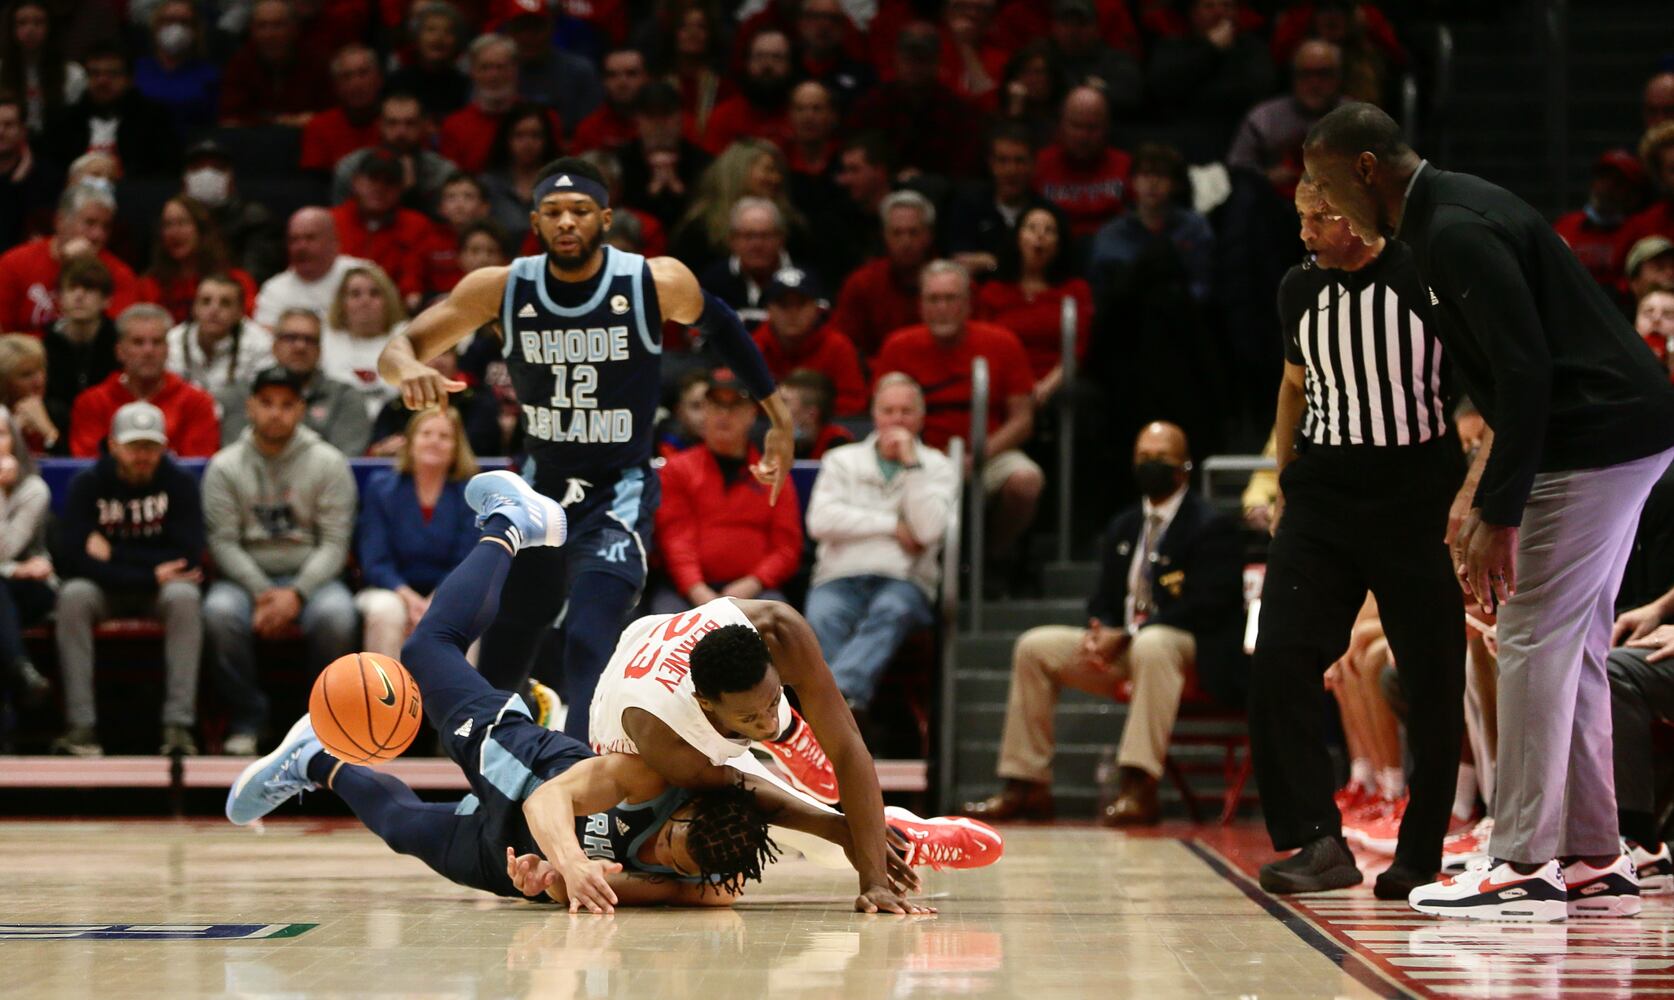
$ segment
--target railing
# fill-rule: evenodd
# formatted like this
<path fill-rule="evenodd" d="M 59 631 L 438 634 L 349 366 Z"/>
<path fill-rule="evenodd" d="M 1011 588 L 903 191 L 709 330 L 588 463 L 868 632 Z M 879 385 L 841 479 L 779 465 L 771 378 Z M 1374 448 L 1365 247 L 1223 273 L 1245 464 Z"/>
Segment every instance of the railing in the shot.
<path fill-rule="evenodd" d="M 972 463 L 970 481 L 973 485 L 971 501 L 971 571 L 970 575 L 971 597 L 970 630 L 981 631 L 984 596 L 986 550 L 985 535 L 986 491 L 982 488 L 987 442 L 987 421 L 990 393 L 990 376 L 986 360 L 979 356 L 973 360 L 971 372 L 971 421 L 970 434 Z"/>
<path fill-rule="evenodd" d="M 959 569 L 961 553 L 961 508 L 964 490 L 963 479 L 958 479 L 943 539 L 942 574 L 940 585 L 940 635 L 941 649 L 940 706 L 937 730 L 937 760 L 935 766 L 935 790 L 939 811 L 944 813 L 951 809 L 955 779 L 955 732 L 958 613 L 959 607 Z M 963 469 L 964 440 L 955 436 L 949 443 L 948 456 L 955 469 Z"/>
<path fill-rule="evenodd" d="M 1061 366 L 1062 376 L 1058 397 L 1060 419 L 1057 560 L 1061 563 L 1070 560 L 1070 537 L 1074 447 L 1075 411 L 1073 385 L 1076 377 L 1077 305 L 1073 298 L 1066 296 L 1062 302 L 1061 323 Z"/>
<path fill-rule="evenodd" d="M 1213 501 L 1215 495 L 1213 491 L 1213 480 L 1218 475 L 1240 473 L 1247 477 L 1250 473 L 1276 469 L 1277 463 L 1273 457 L 1261 455 L 1218 455 L 1210 457 L 1203 462 L 1200 468 L 1199 492 L 1204 499 Z"/>

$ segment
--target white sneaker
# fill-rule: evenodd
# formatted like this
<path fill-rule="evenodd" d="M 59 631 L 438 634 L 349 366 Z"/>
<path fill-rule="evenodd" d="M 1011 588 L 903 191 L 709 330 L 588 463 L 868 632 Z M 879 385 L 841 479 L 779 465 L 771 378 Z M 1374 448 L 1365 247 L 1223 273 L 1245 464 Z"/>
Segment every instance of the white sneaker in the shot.
<path fill-rule="evenodd" d="M 464 493 L 468 505 L 478 513 L 477 524 L 479 528 L 494 514 L 502 514 L 510 520 L 517 534 L 516 547 L 561 546 L 566 539 L 567 523 L 565 512 L 557 501 L 538 492 L 520 476 L 504 469 L 475 475 L 467 484 Z"/>
<path fill-rule="evenodd" d="M 1669 845 L 1665 841 L 1654 853 L 1637 844 L 1627 844 L 1627 851 L 1635 867 L 1641 895 L 1657 895 L 1674 893 L 1674 859 L 1671 854 Z"/>
<path fill-rule="evenodd" d="M 1595 868 L 1580 859 L 1564 867 L 1562 874 L 1568 897 L 1568 915 L 1572 917 L 1630 917 L 1640 914 L 1642 902 L 1634 863 L 1626 853 L 1602 868 Z"/>
<path fill-rule="evenodd" d="M 1555 860 L 1547 862 L 1533 874 L 1522 875 L 1509 865 L 1486 858 L 1474 863 L 1461 874 L 1416 888 L 1409 894 L 1409 905 L 1418 912 L 1436 916 L 1501 921 L 1551 922 L 1565 920 L 1569 912 L 1568 896 L 1562 870 Z"/>
<path fill-rule="evenodd" d="M 1449 835 L 1443 840 L 1442 869 L 1443 874 L 1456 874 L 1465 870 L 1475 861 L 1488 857 L 1487 851 L 1494 825 L 1492 816 L 1481 819 L 1470 831 Z"/>

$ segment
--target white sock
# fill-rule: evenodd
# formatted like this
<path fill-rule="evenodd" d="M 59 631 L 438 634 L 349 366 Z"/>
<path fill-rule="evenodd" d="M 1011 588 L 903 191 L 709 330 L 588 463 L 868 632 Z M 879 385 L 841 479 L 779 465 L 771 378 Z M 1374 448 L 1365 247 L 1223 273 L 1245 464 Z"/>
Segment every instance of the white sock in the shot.
<path fill-rule="evenodd" d="M 1391 800 L 1397 800 L 1403 797 L 1406 792 L 1404 773 L 1400 767 L 1390 767 L 1377 770 L 1377 789 L 1384 798 Z"/>
<path fill-rule="evenodd" d="M 1358 787 L 1369 792 L 1377 792 L 1376 776 L 1375 769 L 1370 759 L 1362 757 L 1352 760 L 1349 786 Z"/>
<path fill-rule="evenodd" d="M 1459 767 L 1456 785 L 1455 799 L 1452 809 L 1453 816 L 1461 820 L 1468 819 L 1474 814 L 1478 790 L 1476 770 L 1473 764 L 1462 764 Z"/>

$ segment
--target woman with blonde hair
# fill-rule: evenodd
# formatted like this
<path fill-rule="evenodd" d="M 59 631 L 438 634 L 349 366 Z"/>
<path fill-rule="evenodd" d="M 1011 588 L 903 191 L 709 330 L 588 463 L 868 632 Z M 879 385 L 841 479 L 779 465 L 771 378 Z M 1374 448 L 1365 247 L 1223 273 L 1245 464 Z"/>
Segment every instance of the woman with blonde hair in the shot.
<path fill-rule="evenodd" d="M 415 413 L 408 422 L 394 468 L 374 473 L 362 494 L 357 535 L 357 557 L 366 587 L 355 598 L 363 618 L 364 648 L 394 657 L 427 608 L 436 585 L 467 555 L 477 538 L 473 514 L 464 501 L 464 483 L 479 470 L 458 412 L 450 408 L 429 408 Z"/>
<path fill-rule="evenodd" d="M 0 334 L 0 405 L 9 411 L 14 433 L 26 454 L 37 455 L 67 452 L 67 446 L 60 429 L 50 417 L 44 399 L 47 383 L 45 350 L 39 337 L 19 333 Z"/>
<path fill-rule="evenodd" d="M 396 394 L 395 389 L 384 382 L 378 373 L 378 357 L 391 337 L 405 329 L 408 317 L 399 291 L 386 273 L 374 263 L 347 269 L 329 310 L 322 336 L 320 369 L 328 376 L 356 387 L 363 397 L 369 417 L 375 417 L 384 404 Z"/>
<path fill-rule="evenodd" d="M 699 274 L 713 261 L 727 259 L 733 206 L 743 197 L 750 196 L 772 201 L 785 223 L 786 238 L 793 257 L 800 257 L 799 248 L 807 239 L 807 221 L 789 200 L 786 188 L 787 168 L 783 153 L 775 144 L 750 138 L 730 144 L 700 176 L 691 207 L 674 231 L 670 252 Z"/>

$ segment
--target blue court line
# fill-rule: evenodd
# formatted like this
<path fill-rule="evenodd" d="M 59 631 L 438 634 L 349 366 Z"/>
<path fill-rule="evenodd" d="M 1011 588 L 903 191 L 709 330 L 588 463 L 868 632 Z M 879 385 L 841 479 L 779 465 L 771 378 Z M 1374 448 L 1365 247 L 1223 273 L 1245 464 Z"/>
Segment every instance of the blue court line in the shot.
<path fill-rule="evenodd" d="M 1179 843 L 1213 871 L 1231 884 L 1292 932 L 1306 944 L 1378 996 L 1395 1000 L 1421 997 L 1417 993 L 1397 983 L 1363 956 L 1344 946 L 1320 929 L 1311 921 L 1262 890 L 1249 877 L 1238 871 L 1216 851 L 1194 840 L 1178 839 Z"/>

